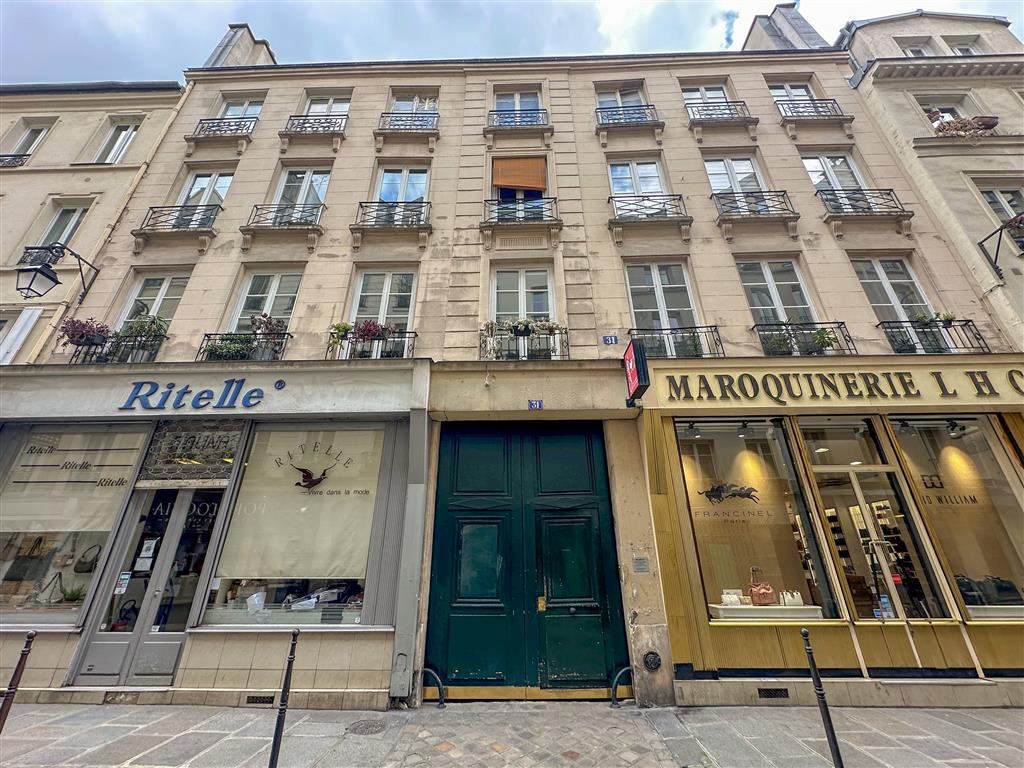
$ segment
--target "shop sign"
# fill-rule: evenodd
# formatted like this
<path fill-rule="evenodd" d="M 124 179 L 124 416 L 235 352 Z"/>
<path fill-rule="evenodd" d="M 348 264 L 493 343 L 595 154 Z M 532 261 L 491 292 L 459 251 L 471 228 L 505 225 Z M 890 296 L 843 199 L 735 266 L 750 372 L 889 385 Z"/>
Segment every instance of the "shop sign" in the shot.
<path fill-rule="evenodd" d="M 643 396 L 649 386 L 650 382 L 646 356 L 643 346 L 634 339 L 629 342 L 623 357 L 623 366 L 626 372 L 627 394 L 627 405 L 632 406 L 635 400 Z"/>
<path fill-rule="evenodd" d="M 187 384 L 180 386 L 173 382 L 161 386 L 158 382 L 149 380 L 132 382 L 132 389 L 119 410 L 136 410 L 137 406 L 143 410 L 165 411 L 169 409 L 178 410 L 185 409 L 198 410 L 210 407 L 214 409 L 236 409 L 239 405 L 245 409 L 254 408 L 261 403 L 265 395 L 264 389 L 257 387 L 245 388 L 246 380 L 230 378 L 224 381 L 218 393 L 213 389 L 204 389 L 194 390 Z M 274 383 L 274 389 L 280 390 L 284 388 L 286 383 L 282 378 Z"/>

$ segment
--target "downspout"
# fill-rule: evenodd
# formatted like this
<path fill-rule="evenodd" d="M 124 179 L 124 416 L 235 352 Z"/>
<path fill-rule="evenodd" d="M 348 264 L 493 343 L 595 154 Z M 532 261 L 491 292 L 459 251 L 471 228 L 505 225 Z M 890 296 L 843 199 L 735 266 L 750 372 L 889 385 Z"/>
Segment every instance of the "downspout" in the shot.
<path fill-rule="evenodd" d="M 184 104 L 194 85 L 194 81 L 189 81 L 153 144 L 147 156 L 138 168 L 111 221 L 105 227 L 105 232 L 85 258 L 90 262 L 97 263 L 98 254 L 109 241 L 113 231 L 119 223 L 131 199 L 175 120 Z M 25 364 L 34 364 L 42 353 L 65 316 L 71 308 L 73 302 L 81 289 L 77 283 L 73 283 L 62 301 L 58 304 L 47 330 L 35 344 L 25 359 Z"/>

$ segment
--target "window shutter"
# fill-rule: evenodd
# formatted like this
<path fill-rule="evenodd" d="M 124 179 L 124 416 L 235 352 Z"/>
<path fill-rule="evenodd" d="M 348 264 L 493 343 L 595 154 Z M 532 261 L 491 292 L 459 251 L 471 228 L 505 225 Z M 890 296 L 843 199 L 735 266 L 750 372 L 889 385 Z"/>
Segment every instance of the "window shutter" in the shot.
<path fill-rule="evenodd" d="M 493 158 L 492 186 L 528 190 L 537 190 L 544 191 L 546 187 L 546 157 L 512 157 L 510 158 Z"/>

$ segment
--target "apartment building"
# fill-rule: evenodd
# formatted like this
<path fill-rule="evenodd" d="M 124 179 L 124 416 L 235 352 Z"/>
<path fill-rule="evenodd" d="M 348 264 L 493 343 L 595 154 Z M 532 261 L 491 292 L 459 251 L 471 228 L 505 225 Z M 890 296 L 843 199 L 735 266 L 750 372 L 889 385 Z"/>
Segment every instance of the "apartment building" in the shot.
<path fill-rule="evenodd" d="M 301 707 L 379 708 L 436 694 L 438 680 L 454 698 L 604 698 L 617 678 L 644 704 L 757 701 L 757 678 L 777 677 L 794 699 L 810 696 L 798 629 L 811 626 L 821 667 L 845 680 L 838 702 L 878 703 L 878 678 L 1020 677 L 1022 464 L 1024 360 L 989 312 L 980 287 L 945 238 L 938 215 L 848 82 L 848 53 L 838 49 L 490 60 L 277 64 L 268 44 L 236 25 L 203 67 L 186 70 L 187 94 L 97 261 L 100 271 L 72 317 L 106 323 L 108 329 L 72 325 L 29 365 L 7 367 L 1 381 L 3 503 L 25 527 L 5 533 L 4 666 L 27 626 L 50 625 L 26 678 L 25 697 L 102 699 L 111 691 L 135 700 L 259 706 L 276 692 L 292 627 L 301 630 L 291 701 Z M 646 355 L 651 387 L 639 402 L 627 403 L 622 357 Z M 978 687 L 977 704 L 1005 704 L 1018 689 L 1001 681 Z M 67 489 L 73 508 L 43 515 L 53 488 Z M 884 700 L 914 703 L 921 686 L 894 684 Z M 935 684 L 926 695 L 954 704 L 956 688 Z M 60 599 L 41 588 L 62 573 Z"/>

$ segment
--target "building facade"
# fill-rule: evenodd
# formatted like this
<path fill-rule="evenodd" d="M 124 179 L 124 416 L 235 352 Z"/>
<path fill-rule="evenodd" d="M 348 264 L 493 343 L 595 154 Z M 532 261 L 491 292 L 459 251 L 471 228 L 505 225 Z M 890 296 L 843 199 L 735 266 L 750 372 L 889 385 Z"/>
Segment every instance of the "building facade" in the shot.
<path fill-rule="evenodd" d="M 840 50 L 494 60 L 284 65 L 245 26 L 234 27 L 205 66 L 186 71 L 187 94 L 98 259 L 99 273 L 73 318 L 101 320 L 108 328 L 59 327 L 34 362 L 3 371 L 5 549 L 4 666 L 28 627 L 47 625 L 43 657 L 33 657 L 25 696 L 98 698 L 132 685 L 136 700 L 255 705 L 275 694 L 291 627 L 301 628 L 292 699 L 300 706 L 375 708 L 437 692 L 427 669 L 457 698 L 602 698 L 624 668 L 638 702 L 660 704 L 757 699 L 756 677 L 806 675 L 798 628 L 811 625 L 826 666 L 859 703 L 880 677 L 1021 675 L 1021 452 L 1024 361 L 941 229 L 938 215 L 878 128 Z M 649 357 L 652 385 L 638 407 L 626 403 L 621 359 L 629 342 Z M 953 523 L 934 488 L 969 512 Z M 984 703 L 1005 703 L 1014 688 L 997 684 Z M 54 509 L 54 489 L 74 501 Z"/>

